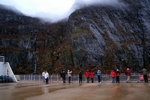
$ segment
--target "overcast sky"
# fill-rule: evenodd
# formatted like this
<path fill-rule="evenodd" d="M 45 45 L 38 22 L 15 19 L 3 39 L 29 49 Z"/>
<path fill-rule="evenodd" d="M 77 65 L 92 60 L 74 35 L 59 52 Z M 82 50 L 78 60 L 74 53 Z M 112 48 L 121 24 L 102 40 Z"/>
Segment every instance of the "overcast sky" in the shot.
<path fill-rule="evenodd" d="M 51 22 L 56 22 L 62 19 L 66 18 L 74 11 L 79 8 L 79 2 L 81 5 L 85 5 L 100 4 L 113 4 L 117 3 L 118 0 L 0 0 L 0 4 L 12 6 L 16 8 L 16 9 L 20 11 L 24 14 L 28 16 L 35 17 L 39 17 L 39 18 L 47 20 Z M 73 6 L 74 4 L 74 8 Z"/>

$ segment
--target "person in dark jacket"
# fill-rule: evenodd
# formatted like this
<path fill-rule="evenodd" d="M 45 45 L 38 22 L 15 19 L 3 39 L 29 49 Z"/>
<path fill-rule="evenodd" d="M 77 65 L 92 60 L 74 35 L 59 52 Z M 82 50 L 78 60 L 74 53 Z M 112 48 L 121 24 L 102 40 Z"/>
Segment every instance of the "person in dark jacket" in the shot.
<path fill-rule="evenodd" d="M 148 83 L 148 79 L 147 70 L 148 69 L 144 68 L 142 70 L 145 83 Z"/>
<path fill-rule="evenodd" d="M 82 83 L 82 71 L 80 71 L 79 74 L 79 83 Z"/>
<path fill-rule="evenodd" d="M 66 82 L 66 74 L 64 70 L 62 73 L 63 84 L 64 83 Z"/>
<path fill-rule="evenodd" d="M 116 71 L 116 83 L 120 83 L 120 72 L 118 68 Z"/>
<path fill-rule="evenodd" d="M 90 72 L 91 82 L 94 83 L 94 72 Z"/>

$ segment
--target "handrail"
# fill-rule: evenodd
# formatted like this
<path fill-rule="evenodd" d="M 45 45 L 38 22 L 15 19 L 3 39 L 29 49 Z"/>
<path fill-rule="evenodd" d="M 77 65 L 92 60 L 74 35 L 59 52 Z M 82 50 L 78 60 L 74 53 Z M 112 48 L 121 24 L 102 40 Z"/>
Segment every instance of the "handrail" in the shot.
<path fill-rule="evenodd" d="M 42 75 L 18 75 L 21 77 L 18 79 L 23 80 L 38 81 L 42 81 Z M 51 75 L 50 74 L 49 79 L 50 82 L 57 81 L 62 81 L 61 77 L 59 76 L 61 75 Z M 131 81 L 138 82 L 140 81 L 140 74 L 132 74 L 131 77 Z M 101 76 L 101 80 L 104 82 L 111 81 L 111 78 L 109 74 L 105 74 Z M 72 75 L 71 78 L 72 82 L 79 81 L 79 79 L 78 75 Z M 126 80 L 126 75 L 123 75 L 123 73 L 120 77 L 120 81 L 123 82 L 127 81 Z M 85 75 L 83 75 L 82 80 L 84 82 L 86 82 L 86 78 Z M 95 75 L 94 80 L 96 82 L 97 82 L 97 78 L 98 80 L 97 75 Z M 68 80 L 68 76 L 66 76 L 66 83 Z M 149 79 L 150 81 L 150 78 Z"/>

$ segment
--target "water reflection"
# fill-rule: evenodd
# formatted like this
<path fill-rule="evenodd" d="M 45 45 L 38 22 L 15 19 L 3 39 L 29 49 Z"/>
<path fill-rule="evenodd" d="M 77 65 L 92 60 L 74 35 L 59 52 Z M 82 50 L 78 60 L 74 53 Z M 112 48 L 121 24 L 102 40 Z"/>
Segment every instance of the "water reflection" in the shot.
<path fill-rule="evenodd" d="M 118 99 L 122 96 L 121 95 L 120 92 L 121 94 L 121 90 L 120 86 L 116 85 L 118 86 L 114 85 L 114 87 L 112 87 L 112 100 L 120 100 Z"/>
<path fill-rule="evenodd" d="M 43 86 L 42 88 L 42 92 L 45 94 L 49 93 L 49 88 L 47 86 Z"/>
<path fill-rule="evenodd" d="M 82 83 L 79 83 L 78 86 L 82 86 Z"/>

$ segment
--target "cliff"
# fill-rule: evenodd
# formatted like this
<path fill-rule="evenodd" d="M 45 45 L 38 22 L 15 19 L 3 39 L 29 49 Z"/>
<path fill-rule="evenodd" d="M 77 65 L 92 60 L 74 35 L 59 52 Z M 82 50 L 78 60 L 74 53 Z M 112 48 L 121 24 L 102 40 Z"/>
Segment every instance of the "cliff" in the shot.
<path fill-rule="evenodd" d="M 69 62 L 70 63 L 71 61 L 64 59 L 69 59 L 66 57 L 70 57 L 70 53 L 68 39 L 67 41 L 65 30 L 66 32 L 66 22 L 62 21 L 57 23 L 50 24 L 42 21 L 36 18 L 32 18 L 27 16 L 25 16 L 21 13 L 19 11 L 15 12 L 5 8 L 8 8 L 2 5 L 0 7 L 0 54 L 1 56 L 5 56 L 5 61 L 10 63 L 11 66 L 14 71 L 15 74 L 23 74 L 28 73 L 26 74 L 35 73 L 40 73 L 44 70 L 46 70 L 52 73 L 58 72 L 58 70 L 63 70 L 62 66 Z"/>
<path fill-rule="evenodd" d="M 5 9 L 1 4 L 0 11 L 0 55 L 3 55 L 10 64 L 15 73 L 21 74 L 30 73 L 40 73 L 44 70 L 47 70 L 51 73 L 59 73 L 59 71 L 64 70 L 71 69 L 75 71 L 82 69 L 83 70 L 89 69 L 95 71 L 100 68 L 104 73 L 109 73 L 113 69 L 119 68 L 122 72 L 128 67 L 132 69 L 132 71 L 140 71 L 144 67 L 150 68 L 150 56 L 150 16 L 150 0 L 119 0 L 120 4 L 110 5 L 98 5 L 86 7 L 77 10 L 70 15 L 68 21 L 61 21 L 57 23 L 50 24 L 42 21 L 36 18 L 32 18 L 28 16 L 25 16 L 19 12 L 15 12 L 11 10 Z"/>
<path fill-rule="evenodd" d="M 150 51 L 150 34 L 149 36 L 150 30 L 150 1 L 148 0 L 120 0 L 120 4 L 110 5 L 101 5 L 86 7 L 86 8 L 75 11 L 69 18 L 68 25 L 69 29 L 68 32 L 70 36 L 70 40 L 72 44 L 72 48 L 74 61 L 76 65 L 77 66 L 83 68 L 81 67 L 88 66 L 95 66 L 107 72 L 108 72 L 113 69 L 119 68 L 122 72 L 126 67 L 130 67 L 133 71 L 137 71 L 140 70 L 144 65 L 144 67 L 149 65 L 150 59 L 149 60 L 150 56 L 149 57 Z"/>

